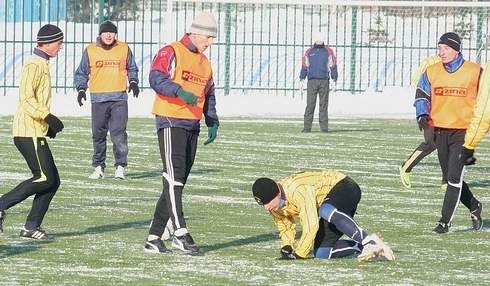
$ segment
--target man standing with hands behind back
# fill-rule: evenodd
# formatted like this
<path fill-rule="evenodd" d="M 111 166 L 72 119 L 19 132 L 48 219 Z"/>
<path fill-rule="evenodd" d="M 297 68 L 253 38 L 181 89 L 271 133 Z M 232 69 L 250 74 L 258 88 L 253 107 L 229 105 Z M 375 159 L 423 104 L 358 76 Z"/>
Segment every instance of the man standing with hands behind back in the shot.
<path fill-rule="evenodd" d="M 304 115 L 304 124 L 303 133 L 311 132 L 313 118 L 316 104 L 317 94 L 319 98 L 319 122 L 321 132 L 328 132 L 328 108 L 330 84 L 329 82 L 330 78 L 334 81 L 334 87 L 336 84 L 338 76 L 336 58 L 334 51 L 324 43 L 324 35 L 321 31 L 313 34 L 313 46 L 306 51 L 302 59 L 302 66 L 300 74 L 300 84 L 302 89 L 304 83 L 304 79 L 307 78 L 307 103 Z"/>
<path fill-rule="evenodd" d="M 158 140 L 163 167 L 163 191 L 157 203 L 145 247 L 146 251 L 156 253 L 168 252 L 162 240 L 162 236 L 168 222 L 172 224 L 174 230 L 172 245 L 187 254 L 197 254 L 199 250 L 188 230 L 185 222 L 182 204 L 182 193 L 195 159 L 200 128 L 200 122 L 203 115 L 208 129 L 208 138 L 203 145 L 207 145 L 216 139 L 219 122 L 216 110 L 215 88 L 212 73 L 211 63 L 203 53 L 213 42 L 217 34 L 217 24 L 214 16 L 207 12 L 202 12 L 196 16 L 190 28 L 180 41 L 169 44 L 160 49 L 153 61 L 149 77 L 150 85 L 156 94 L 152 112 L 155 116 Z"/>
<path fill-rule="evenodd" d="M 86 99 L 86 92 L 89 87 L 91 96 L 92 134 L 94 151 L 92 160 L 93 172 L 88 178 L 95 179 L 104 178 L 108 130 L 111 137 L 116 168 L 114 178 L 125 179 L 124 169 L 127 165 L 128 145 L 126 132 L 128 117 L 127 93 L 132 91 L 135 98 L 139 96 L 138 77 L 138 68 L 131 50 L 127 43 L 117 40 L 117 27 L 110 21 L 104 21 L 99 28 L 99 35 L 95 43 L 89 44 L 83 53 L 80 64 L 75 73 L 74 81 L 78 95 L 77 100 L 81 107 Z"/>

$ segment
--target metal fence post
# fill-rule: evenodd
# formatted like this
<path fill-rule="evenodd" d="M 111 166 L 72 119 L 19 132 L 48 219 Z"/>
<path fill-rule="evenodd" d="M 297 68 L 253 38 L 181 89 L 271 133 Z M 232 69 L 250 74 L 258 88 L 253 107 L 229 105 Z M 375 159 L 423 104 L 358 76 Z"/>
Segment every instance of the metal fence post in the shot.
<path fill-rule="evenodd" d="M 105 0 L 99 0 L 99 11 L 98 24 L 100 25 L 104 20 L 104 12 Z"/>
<path fill-rule="evenodd" d="M 230 45 L 231 39 L 230 41 L 231 27 L 231 4 L 227 2 L 226 6 L 225 27 L 225 65 L 224 86 L 224 93 L 225 95 L 229 95 L 230 89 Z"/>
<path fill-rule="evenodd" d="M 357 17 L 358 7 L 356 6 L 352 6 L 352 12 L 351 33 L 351 61 L 350 74 L 350 91 L 353 95 L 356 89 L 355 84 L 356 86 L 356 69 L 354 65 L 356 65 L 357 61 L 356 62 L 357 42 Z"/>

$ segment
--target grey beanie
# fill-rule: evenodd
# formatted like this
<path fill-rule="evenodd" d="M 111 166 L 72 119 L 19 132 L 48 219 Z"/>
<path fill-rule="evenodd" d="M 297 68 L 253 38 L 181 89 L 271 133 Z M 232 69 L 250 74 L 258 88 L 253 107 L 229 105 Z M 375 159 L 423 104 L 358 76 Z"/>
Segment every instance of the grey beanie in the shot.
<path fill-rule="evenodd" d="M 118 33 L 117 28 L 117 26 L 112 22 L 108 20 L 102 22 L 99 27 L 99 35 L 105 32 Z"/>
<path fill-rule="evenodd" d="M 457 34 L 453 32 L 449 32 L 444 34 L 440 37 L 438 44 L 444 44 L 450 47 L 456 51 L 461 52 L 461 40 L 458 34 Z"/>
<path fill-rule="evenodd" d="M 47 44 L 59 41 L 59 40 L 63 40 L 64 36 L 64 35 L 60 28 L 54 25 L 50 24 L 46 24 L 40 28 L 37 34 L 37 43 L 40 44 Z"/>
<path fill-rule="evenodd" d="M 217 24 L 216 20 L 214 16 L 208 12 L 202 12 L 196 16 L 188 31 L 190 33 L 195 34 L 199 34 L 214 37 L 218 36 L 217 35 Z"/>

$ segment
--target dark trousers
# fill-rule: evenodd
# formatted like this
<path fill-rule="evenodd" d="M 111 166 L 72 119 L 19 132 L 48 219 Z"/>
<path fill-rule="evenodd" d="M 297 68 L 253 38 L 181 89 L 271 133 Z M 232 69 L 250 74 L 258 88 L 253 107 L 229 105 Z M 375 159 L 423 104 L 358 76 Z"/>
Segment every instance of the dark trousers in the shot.
<path fill-rule="evenodd" d="M 478 202 L 463 179 L 464 173 L 464 166 L 459 158 L 464 140 L 466 130 L 456 129 L 447 129 L 435 128 L 435 141 L 438 152 L 438 157 L 443 175 L 443 180 L 448 182 L 443 203 L 440 222 L 449 223 L 452 221 L 458 205 L 458 201 L 461 201 L 470 211 L 477 207 Z"/>
<path fill-rule="evenodd" d="M 307 83 L 307 102 L 304 115 L 304 130 L 311 130 L 316 105 L 317 95 L 319 99 L 319 122 L 321 131 L 326 132 L 328 131 L 328 113 L 329 91 L 329 80 L 309 79 Z"/>
<path fill-rule="evenodd" d="M 60 184 L 60 180 L 57 168 L 47 142 L 45 138 L 41 138 L 23 137 L 14 137 L 14 144 L 25 159 L 30 170 L 33 176 L 22 182 L 9 192 L 0 197 L 0 210 L 5 210 L 23 201 L 29 197 L 35 194 L 31 209 L 26 220 L 26 227 L 32 229 L 40 226 L 52 200 Z"/>
<path fill-rule="evenodd" d="M 106 153 L 107 145 L 107 134 L 109 130 L 113 146 L 113 152 L 115 160 L 115 166 L 119 165 L 125 167 L 127 166 L 128 145 L 127 140 L 127 133 L 126 131 L 128 119 L 128 108 L 127 101 L 110 101 L 108 102 L 100 102 L 92 103 L 92 130 L 93 148 L 94 150 L 92 162 L 93 167 L 102 166 L 100 167 L 105 168 Z"/>
<path fill-rule="evenodd" d="M 352 218 L 354 218 L 357 208 L 361 198 L 361 189 L 355 181 L 348 177 L 346 177 L 335 185 L 327 196 L 326 202 L 332 205 L 340 211 L 346 214 Z M 314 249 L 316 249 L 321 246 L 328 246 L 333 247 L 340 238 L 344 234 L 335 227 L 335 225 L 326 221 L 322 218 L 320 218 L 320 224 L 315 238 Z"/>
<path fill-rule="evenodd" d="M 411 172 L 412 168 L 418 164 L 421 160 L 431 153 L 436 149 L 434 138 L 434 127 L 428 127 L 423 130 L 424 136 L 424 140 L 412 153 L 409 157 L 402 165 L 402 169 L 406 172 Z"/>
<path fill-rule="evenodd" d="M 168 220 L 171 219 L 174 229 L 186 228 L 182 204 L 182 193 L 186 182 L 194 162 L 197 148 L 198 132 L 193 132 L 180 128 L 165 128 L 157 130 L 158 139 L 162 162 L 163 162 L 163 191 L 157 203 L 150 228 L 149 233 L 160 237 L 163 233 Z"/>

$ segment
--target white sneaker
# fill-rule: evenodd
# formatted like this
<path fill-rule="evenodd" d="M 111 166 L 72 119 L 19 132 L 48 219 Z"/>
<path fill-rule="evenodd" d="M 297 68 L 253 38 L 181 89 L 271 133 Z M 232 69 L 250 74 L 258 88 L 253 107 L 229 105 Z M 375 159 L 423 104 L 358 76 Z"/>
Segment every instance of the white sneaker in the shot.
<path fill-rule="evenodd" d="M 392 261 L 396 259 L 391 248 L 387 245 L 375 234 L 371 234 L 366 237 L 362 242 L 363 246 L 363 249 L 361 253 L 357 258 L 358 262 L 369 262 L 379 260 L 385 260 Z"/>
<path fill-rule="evenodd" d="M 94 168 L 94 172 L 87 178 L 93 179 L 97 179 L 104 178 L 104 175 L 103 170 L 101 166 L 98 166 Z"/>
<path fill-rule="evenodd" d="M 114 177 L 120 179 L 125 179 L 124 171 L 124 167 L 119 165 L 118 165 L 115 171 Z"/>

